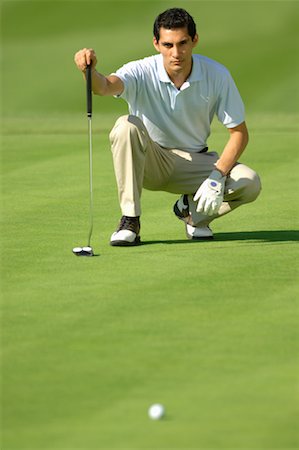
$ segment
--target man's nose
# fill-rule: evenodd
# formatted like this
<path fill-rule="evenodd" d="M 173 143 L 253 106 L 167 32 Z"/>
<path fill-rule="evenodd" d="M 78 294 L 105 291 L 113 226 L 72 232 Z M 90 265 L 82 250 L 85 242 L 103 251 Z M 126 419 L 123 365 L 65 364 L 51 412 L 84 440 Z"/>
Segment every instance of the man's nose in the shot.
<path fill-rule="evenodd" d="M 178 57 L 179 55 L 179 47 L 174 45 L 173 48 L 173 57 Z"/>

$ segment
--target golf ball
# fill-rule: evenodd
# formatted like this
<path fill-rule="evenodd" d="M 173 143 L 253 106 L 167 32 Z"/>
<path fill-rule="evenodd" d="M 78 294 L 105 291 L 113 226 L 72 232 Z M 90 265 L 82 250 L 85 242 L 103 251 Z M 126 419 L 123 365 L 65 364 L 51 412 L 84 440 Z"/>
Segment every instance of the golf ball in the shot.
<path fill-rule="evenodd" d="M 163 405 L 161 404 L 154 404 L 149 408 L 148 413 L 149 417 L 153 420 L 160 420 L 165 414 L 165 409 Z"/>

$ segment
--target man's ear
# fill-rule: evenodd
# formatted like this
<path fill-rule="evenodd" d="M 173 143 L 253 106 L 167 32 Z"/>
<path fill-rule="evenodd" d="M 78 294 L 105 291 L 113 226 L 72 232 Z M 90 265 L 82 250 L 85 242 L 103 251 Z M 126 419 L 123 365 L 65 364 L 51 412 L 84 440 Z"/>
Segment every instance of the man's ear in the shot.
<path fill-rule="evenodd" d="M 199 37 L 197 33 L 196 33 L 193 40 L 193 48 L 197 45 L 199 41 Z"/>
<path fill-rule="evenodd" d="M 155 48 L 157 51 L 158 52 L 160 52 L 159 43 L 155 37 L 153 37 L 153 44 Z"/>

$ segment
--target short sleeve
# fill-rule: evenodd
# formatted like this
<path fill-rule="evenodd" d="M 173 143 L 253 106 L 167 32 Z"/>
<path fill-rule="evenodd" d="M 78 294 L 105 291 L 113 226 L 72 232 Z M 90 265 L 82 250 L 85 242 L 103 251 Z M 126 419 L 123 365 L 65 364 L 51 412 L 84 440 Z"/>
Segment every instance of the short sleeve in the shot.
<path fill-rule="evenodd" d="M 235 83 L 229 72 L 226 72 L 221 84 L 220 91 L 216 107 L 216 114 L 219 120 L 224 126 L 228 128 L 232 128 L 237 126 L 242 123 L 245 119 L 245 111 L 243 102 Z"/>
<path fill-rule="evenodd" d="M 136 98 L 137 94 L 138 78 L 138 69 L 135 63 L 133 62 L 124 65 L 115 72 L 111 74 L 116 76 L 122 80 L 124 84 L 124 90 L 121 95 L 116 96 L 124 99 L 129 103 L 133 102 Z"/>

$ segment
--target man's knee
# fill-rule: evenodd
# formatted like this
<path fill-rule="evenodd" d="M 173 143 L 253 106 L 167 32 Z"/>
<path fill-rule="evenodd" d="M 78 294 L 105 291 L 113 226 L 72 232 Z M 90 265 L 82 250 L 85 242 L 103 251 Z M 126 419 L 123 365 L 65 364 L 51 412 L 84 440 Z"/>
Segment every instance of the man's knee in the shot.
<path fill-rule="evenodd" d="M 126 138 L 131 135 L 143 130 L 144 128 L 143 122 L 137 116 L 131 115 L 123 115 L 118 118 L 114 126 L 109 135 L 110 142 L 113 144 L 116 138 L 120 138 L 122 137 Z"/>
<path fill-rule="evenodd" d="M 128 115 L 123 115 L 117 119 L 109 135 L 109 140 L 112 145 L 118 135 L 124 132 L 124 130 L 126 130 L 128 119 Z"/>
<path fill-rule="evenodd" d="M 254 171 L 248 167 L 242 164 L 238 164 L 233 170 L 231 174 L 231 178 L 234 179 L 235 187 L 235 193 L 240 191 L 242 199 L 242 203 L 249 203 L 254 201 L 259 195 L 261 191 L 262 186 L 261 185 L 261 181 L 259 175 Z"/>
<path fill-rule="evenodd" d="M 254 201 L 259 195 L 262 189 L 261 182 L 259 175 L 255 172 L 254 171 L 254 175 L 248 181 L 246 192 L 247 196 L 246 195 L 247 201 L 247 203 Z"/>

